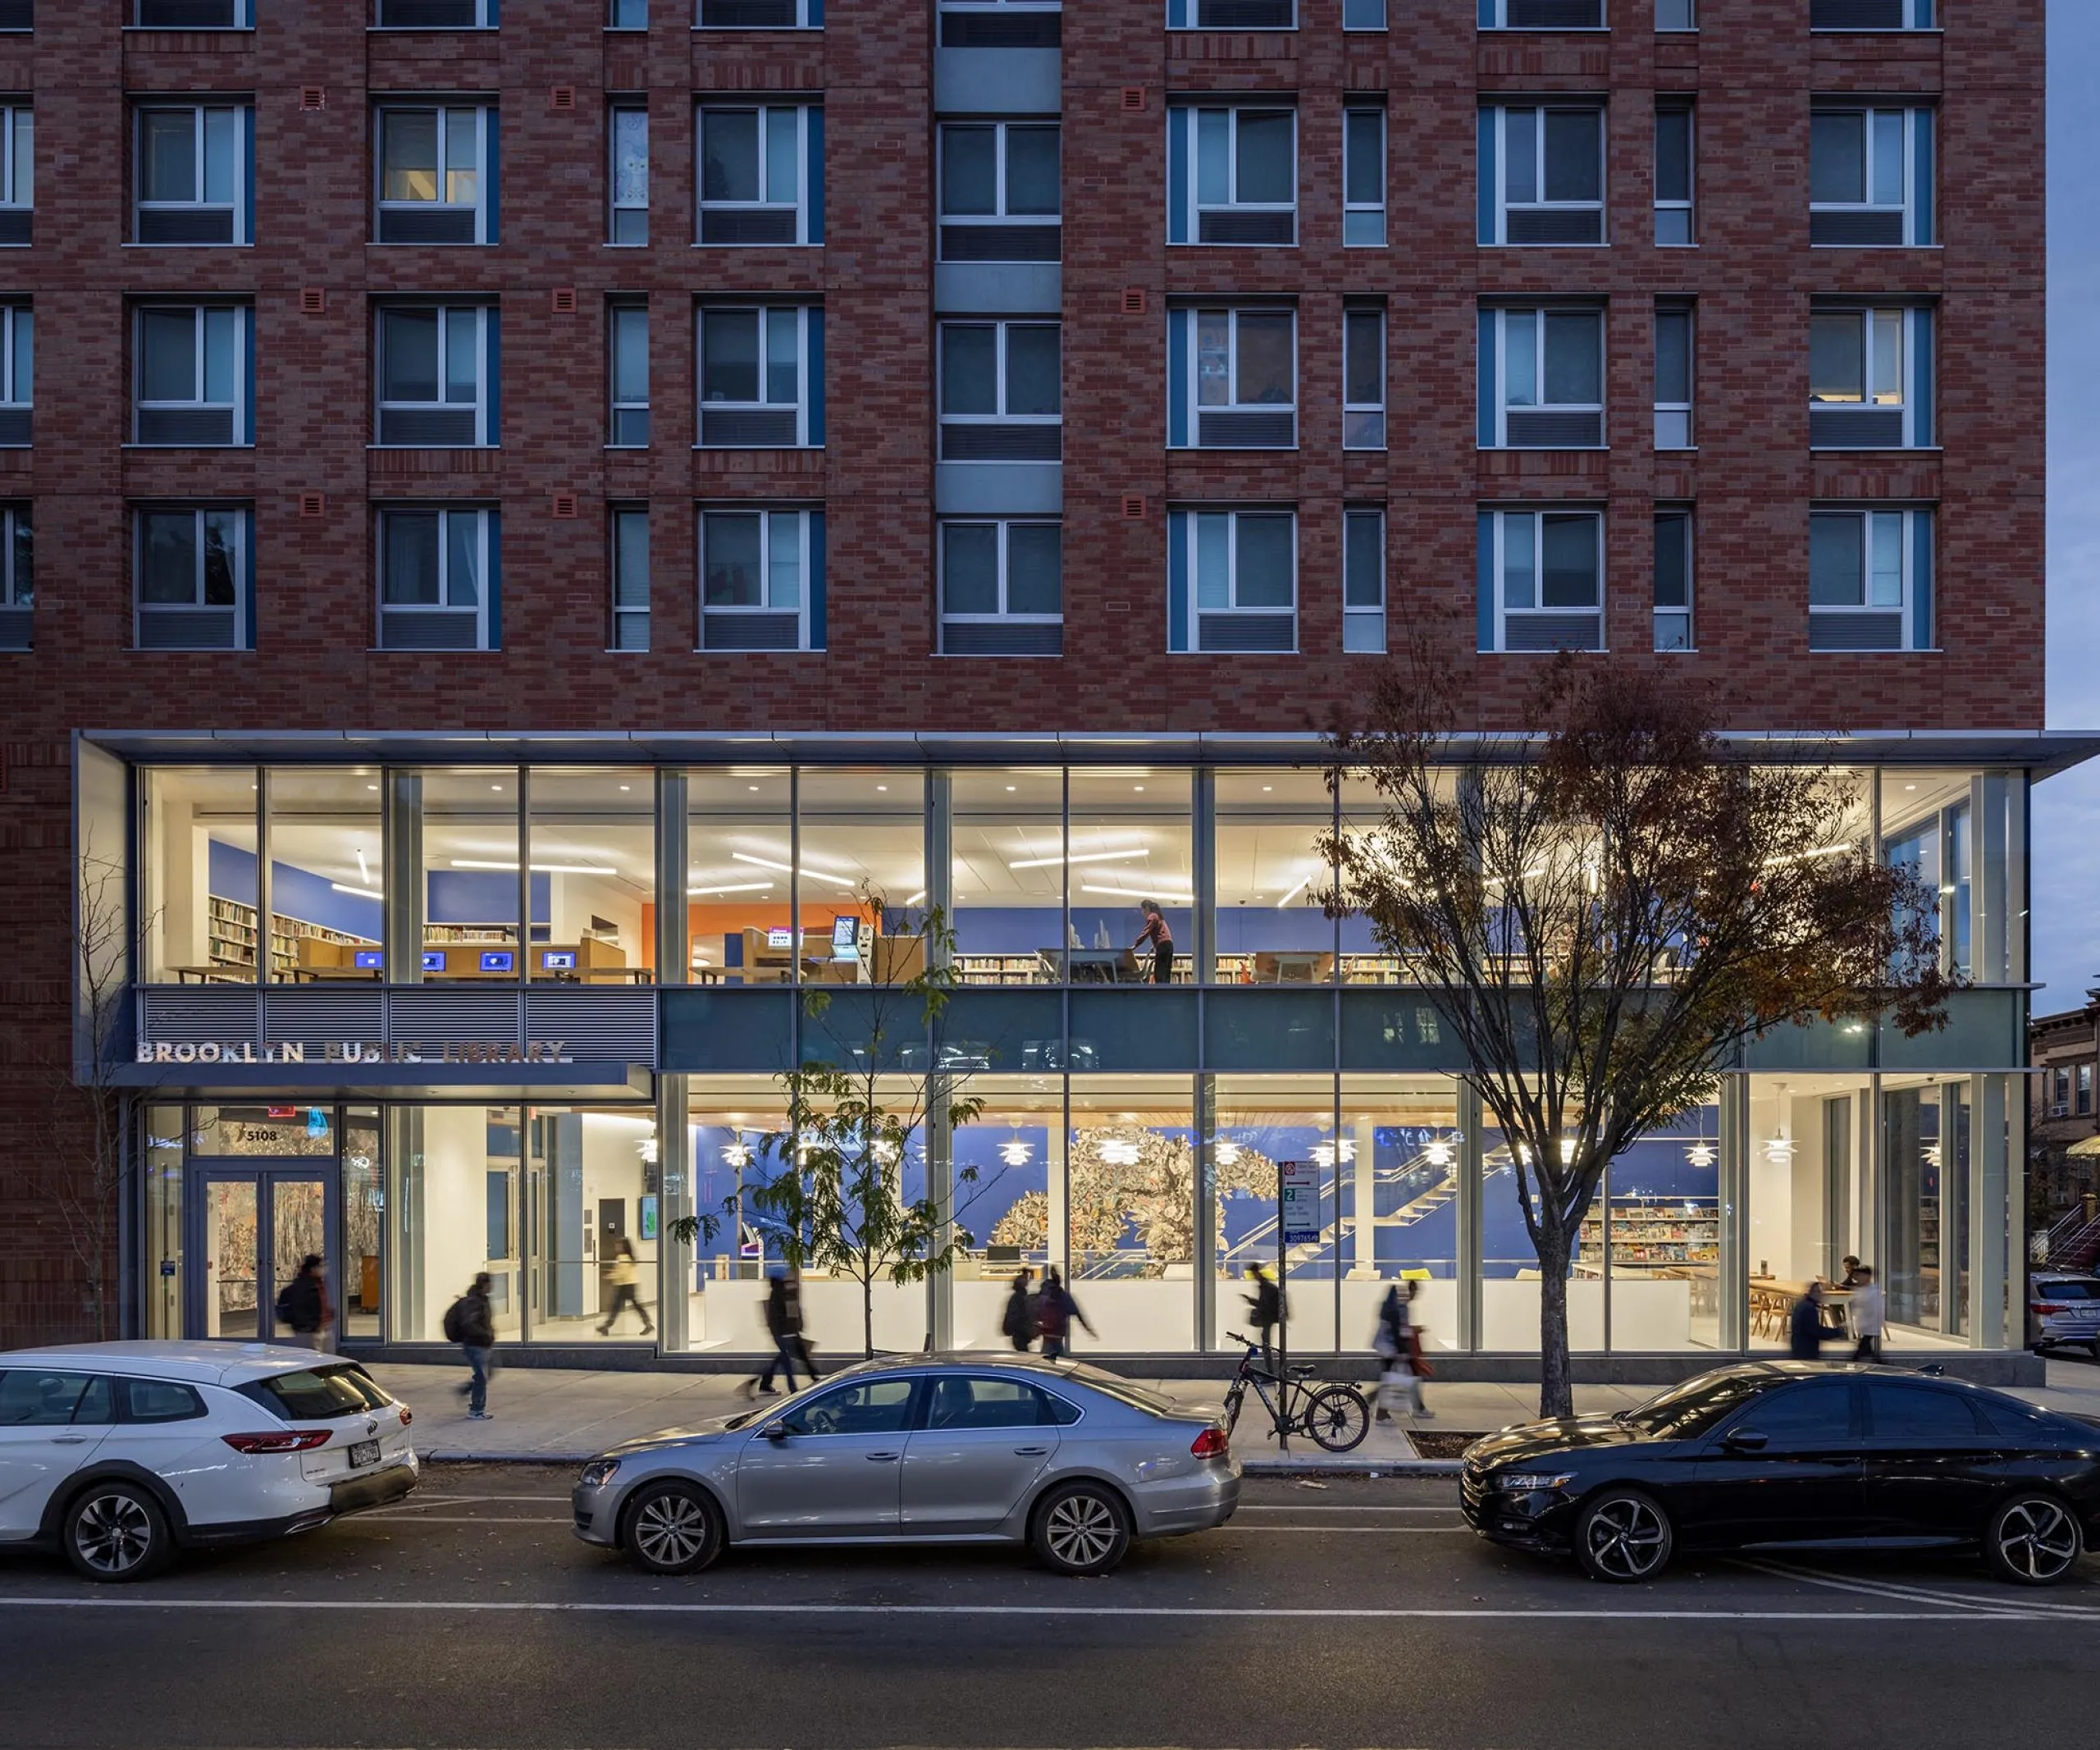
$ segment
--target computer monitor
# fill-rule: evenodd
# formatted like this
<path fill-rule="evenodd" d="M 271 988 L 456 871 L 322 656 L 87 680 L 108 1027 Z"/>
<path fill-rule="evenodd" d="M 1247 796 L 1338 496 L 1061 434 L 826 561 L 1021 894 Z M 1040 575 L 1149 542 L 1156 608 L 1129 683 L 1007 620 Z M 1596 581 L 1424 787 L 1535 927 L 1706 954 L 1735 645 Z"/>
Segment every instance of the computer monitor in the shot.
<path fill-rule="evenodd" d="M 540 957 L 542 970 L 551 971 L 574 971 L 577 965 L 577 951 L 573 949 L 550 949 L 542 951 Z"/>
<path fill-rule="evenodd" d="M 484 973 L 501 974 L 510 973 L 515 971 L 515 955 L 513 950 L 482 951 L 479 957 L 479 970 Z"/>
<path fill-rule="evenodd" d="M 360 949 L 354 952 L 354 967 L 358 970 L 383 970 L 384 960 L 383 951 L 379 949 Z"/>
<path fill-rule="evenodd" d="M 832 948 L 834 958 L 851 960 L 859 958 L 859 944 L 861 921 L 857 915 L 838 915 L 834 917 L 832 935 Z"/>
<path fill-rule="evenodd" d="M 441 949 L 422 952 L 420 961 L 421 970 L 425 972 L 443 972 L 446 967 L 446 955 Z"/>

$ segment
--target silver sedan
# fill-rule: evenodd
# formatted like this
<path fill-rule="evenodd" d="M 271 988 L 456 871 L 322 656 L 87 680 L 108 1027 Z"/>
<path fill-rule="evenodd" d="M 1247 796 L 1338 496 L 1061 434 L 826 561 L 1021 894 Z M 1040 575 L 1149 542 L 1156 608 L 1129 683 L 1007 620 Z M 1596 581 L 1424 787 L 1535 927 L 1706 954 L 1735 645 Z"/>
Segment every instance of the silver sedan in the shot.
<path fill-rule="evenodd" d="M 660 1574 L 691 1574 L 710 1565 L 726 1546 L 938 1542 L 1025 1543 L 1052 1570 L 1075 1575 L 1103 1574 L 1120 1563 L 1133 1538 L 1178 1535 L 1221 1525 L 1237 1507 L 1241 1474 L 1217 1412 L 1188 1406 L 1084 1364 L 1054 1364 L 1030 1356 L 924 1355 L 850 1366 L 796 1395 L 730 1418 L 624 1443 L 584 1467 L 573 1494 L 576 1533 L 584 1542 L 623 1549 L 642 1568 Z"/>

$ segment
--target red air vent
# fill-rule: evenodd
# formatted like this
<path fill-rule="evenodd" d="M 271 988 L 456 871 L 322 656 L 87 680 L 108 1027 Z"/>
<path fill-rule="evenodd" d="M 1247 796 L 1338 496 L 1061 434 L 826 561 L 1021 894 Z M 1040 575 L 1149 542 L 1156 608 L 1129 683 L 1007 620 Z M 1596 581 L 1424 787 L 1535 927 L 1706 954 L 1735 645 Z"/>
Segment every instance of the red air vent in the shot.
<path fill-rule="evenodd" d="M 573 493 L 555 493 L 552 497 L 552 516 L 558 519 L 574 519 L 579 516 L 579 502 L 578 496 Z"/>
<path fill-rule="evenodd" d="M 1142 85 L 1126 85 L 1121 88 L 1121 107 L 1123 111 L 1140 112 L 1146 108 L 1145 88 Z"/>
<path fill-rule="evenodd" d="M 569 85 L 556 85 L 550 89 L 550 109 L 556 114 L 574 113 L 578 108 L 575 87 Z"/>
<path fill-rule="evenodd" d="M 1129 287 L 1122 290 L 1121 304 L 1121 313 L 1126 315 L 1144 315 L 1147 308 L 1147 294 L 1144 288 Z"/>
<path fill-rule="evenodd" d="M 574 287 L 557 287 L 551 290 L 551 308 L 555 314 L 576 314 L 578 310 L 578 295 Z"/>
<path fill-rule="evenodd" d="M 300 87 L 299 98 L 299 108 L 305 112 L 319 112 L 326 108 L 326 89 L 319 85 L 308 85 Z"/>
<path fill-rule="evenodd" d="M 327 299 L 325 287 L 302 287 L 299 293 L 299 309 L 301 313 L 313 315 L 325 313 L 327 308 Z"/>
<path fill-rule="evenodd" d="M 1143 520 L 1146 513 L 1146 500 L 1142 496 L 1125 495 L 1121 498 L 1122 516 L 1125 520 Z"/>
<path fill-rule="evenodd" d="M 302 492 L 299 497 L 299 516 L 304 519 L 322 519 L 326 515 L 326 504 L 325 494 L 319 492 Z"/>

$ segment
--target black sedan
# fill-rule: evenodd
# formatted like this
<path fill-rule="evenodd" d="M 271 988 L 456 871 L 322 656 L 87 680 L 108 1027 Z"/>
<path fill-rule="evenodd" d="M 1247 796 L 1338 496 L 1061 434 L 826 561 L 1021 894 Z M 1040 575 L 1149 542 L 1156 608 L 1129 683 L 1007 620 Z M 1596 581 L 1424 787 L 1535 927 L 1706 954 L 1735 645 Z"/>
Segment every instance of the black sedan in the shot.
<path fill-rule="evenodd" d="M 2001 1578 L 2022 1584 L 2049 1584 L 2067 1575 L 2100 1528 L 2100 1427 L 1951 1379 L 1888 1368 L 1777 1362 L 1732 1365 L 1683 1382 L 1643 1405 L 1609 1417 L 1555 1419 L 1512 1427 L 1476 1442 L 1463 1454 L 1461 1508 L 1473 1528 L 1491 1542 L 1554 1555 L 1573 1553 L 1592 1578 L 1615 1583 L 1650 1580 L 1662 1570 L 1675 1549 L 1978 1547 Z"/>

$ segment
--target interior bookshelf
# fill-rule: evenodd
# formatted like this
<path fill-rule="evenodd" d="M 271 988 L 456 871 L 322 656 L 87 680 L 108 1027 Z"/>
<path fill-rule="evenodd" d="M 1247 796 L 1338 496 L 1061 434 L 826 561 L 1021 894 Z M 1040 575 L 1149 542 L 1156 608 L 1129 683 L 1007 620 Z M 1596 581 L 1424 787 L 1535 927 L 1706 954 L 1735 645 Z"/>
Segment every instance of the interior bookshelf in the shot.
<path fill-rule="evenodd" d="M 1610 1262 L 1614 1269 L 1719 1263 L 1720 1220 L 1718 1199 L 1630 1196 L 1610 1199 Z M 1605 1214 L 1593 1209 L 1581 1224 L 1579 1256 L 1592 1269 L 1601 1267 L 1605 1254 Z"/>
<path fill-rule="evenodd" d="M 254 971 L 258 957 L 258 914 L 254 906 L 212 894 L 208 907 L 208 946 L 210 965 Z M 302 938 L 363 948 L 378 946 L 375 940 L 276 912 L 272 917 L 270 953 L 272 973 L 288 976 L 298 962 L 298 944 Z"/>
<path fill-rule="evenodd" d="M 1022 954 L 956 954 L 954 961 L 959 980 L 966 984 L 988 985 L 1032 984 L 1043 980 L 1043 964 L 1041 956 L 1033 953 Z"/>

